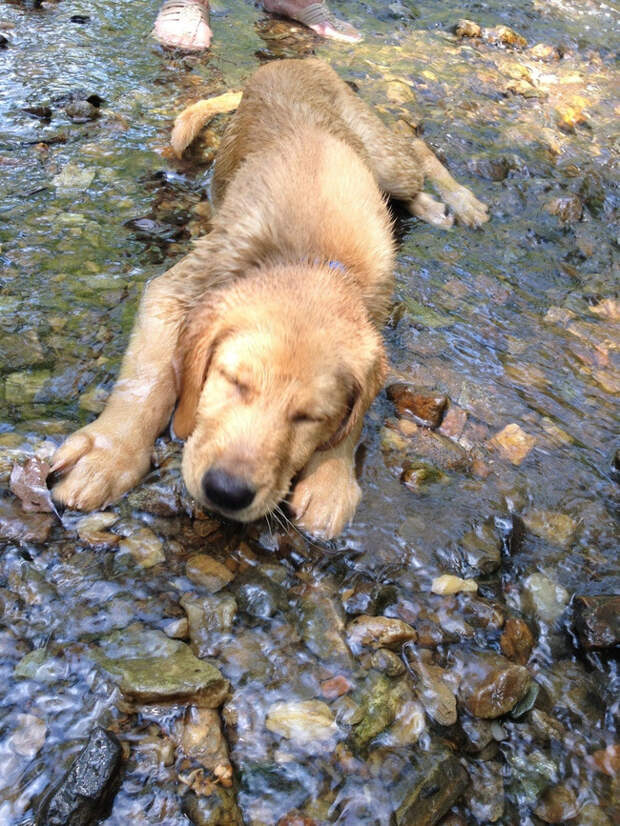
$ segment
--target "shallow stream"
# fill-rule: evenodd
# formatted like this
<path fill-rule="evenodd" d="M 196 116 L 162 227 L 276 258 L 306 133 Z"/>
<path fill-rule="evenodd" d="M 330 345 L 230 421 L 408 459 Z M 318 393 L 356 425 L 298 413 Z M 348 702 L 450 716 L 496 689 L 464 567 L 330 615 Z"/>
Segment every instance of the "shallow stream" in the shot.
<path fill-rule="evenodd" d="M 618 642 L 617 421 L 619 318 L 617 267 L 617 10 L 614 5 L 585 0 L 331 3 L 366 35 L 359 46 L 331 44 L 242 0 L 220 0 L 212 6 L 213 49 L 199 58 L 167 54 L 149 38 L 158 0 L 0 2 L 0 685 L 0 826 L 34 823 L 46 794 L 64 775 L 97 725 L 117 734 L 123 749 L 122 771 L 104 823 L 276 826 L 561 823 L 604 826 L 618 821 Z M 239 87 L 260 61 L 307 54 L 322 56 L 401 132 L 422 134 L 455 176 L 490 206 L 491 220 L 480 232 L 457 227 L 445 232 L 398 214 L 397 291 L 386 335 L 394 379 L 449 400 L 437 431 L 415 423 L 382 393 L 369 414 L 358 459 L 364 496 L 354 524 L 336 544 L 322 548 L 272 520 L 240 529 L 195 509 L 180 483 L 178 446 L 160 439 L 153 474 L 103 518 L 25 512 L 8 488 L 11 469 L 35 456 L 47 461 L 64 436 L 95 416 L 114 380 L 144 282 L 173 265 L 209 227 L 209 170 L 226 118 L 215 119 L 201 144 L 179 163 L 167 148 L 172 120 L 189 101 Z M 161 663 L 213 664 L 229 682 L 231 691 L 153 687 Z M 477 582 L 477 593 L 431 594 L 433 579 L 447 573 Z M 462 17 L 489 29 L 506 25 L 527 40 L 525 47 L 501 32 L 459 37 L 452 31 Z M 140 693 L 124 669 L 139 660 L 152 694 Z"/>

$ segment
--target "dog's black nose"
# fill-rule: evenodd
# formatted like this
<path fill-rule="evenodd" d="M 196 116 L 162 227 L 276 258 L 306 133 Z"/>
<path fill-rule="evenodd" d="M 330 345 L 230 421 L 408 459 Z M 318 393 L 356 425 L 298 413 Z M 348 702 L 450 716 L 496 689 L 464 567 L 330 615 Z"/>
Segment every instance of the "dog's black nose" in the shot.
<path fill-rule="evenodd" d="M 255 496 L 255 490 L 249 486 L 244 480 L 234 476 L 223 470 L 216 468 L 212 468 L 204 474 L 202 481 L 202 487 L 205 495 L 211 503 L 226 510 L 235 511 L 240 510 L 250 505 Z"/>

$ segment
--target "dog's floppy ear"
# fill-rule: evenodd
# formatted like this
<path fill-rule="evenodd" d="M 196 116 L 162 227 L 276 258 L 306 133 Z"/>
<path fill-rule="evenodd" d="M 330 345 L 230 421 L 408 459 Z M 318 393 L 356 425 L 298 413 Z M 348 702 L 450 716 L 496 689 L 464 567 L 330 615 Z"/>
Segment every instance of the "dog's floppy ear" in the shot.
<path fill-rule="evenodd" d="M 349 393 L 346 411 L 336 431 L 328 441 L 319 446 L 318 450 L 324 451 L 337 446 L 348 436 L 363 416 L 383 385 L 387 374 L 387 360 L 382 340 L 377 332 L 369 324 L 369 329 L 362 331 L 355 340 L 356 348 L 349 359 L 350 364 L 343 374 L 343 383 L 349 387 Z"/>
<path fill-rule="evenodd" d="M 179 389 L 179 398 L 173 418 L 173 427 L 174 435 L 181 439 L 187 439 L 194 429 L 198 403 L 214 352 L 221 337 L 214 310 L 208 305 L 194 312 L 181 336 L 174 362 Z"/>

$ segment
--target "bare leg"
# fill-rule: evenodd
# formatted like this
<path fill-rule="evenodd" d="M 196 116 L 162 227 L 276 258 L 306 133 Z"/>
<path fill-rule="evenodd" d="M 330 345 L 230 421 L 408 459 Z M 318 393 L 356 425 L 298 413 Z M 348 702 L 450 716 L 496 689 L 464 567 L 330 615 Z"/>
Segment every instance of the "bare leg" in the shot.
<path fill-rule="evenodd" d="M 322 37 L 349 43 L 356 43 L 362 39 L 362 35 L 351 25 L 335 17 L 330 11 L 326 3 L 315 0 L 263 0 L 263 6 L 267 12 L 281 15 L 301 22 L 310 28 Z"/>
<path fill-rule="evenodd" d="M 293 512 L 296 524 L 307 533 L 325 539 L 330 539 L 340 534 L 347 524 L 352 520 L 361 497 L 361 490 L 355 476 L 354 454 L 364 421 L 359 424 L 339 445 L 329 450 L 316 452 L 303 470 L 298 481 L 289 498 L 289 504 Z"/>
<path fill-rule="evenodd" d="M 173 357 L 185 311 L 178 282 L 172 271 L 152 281 L 146 288 L 119 377 L 104 410 L 98 418 L 69 437 L 54 455 L 52 472 L 65 475 L 53 488 L 53 499 L 71 508 L 89 510 L 104 506 L 120 497 L 140 480 L 150 466 L 153 442 L 169 421 L 176 397 Z"/>

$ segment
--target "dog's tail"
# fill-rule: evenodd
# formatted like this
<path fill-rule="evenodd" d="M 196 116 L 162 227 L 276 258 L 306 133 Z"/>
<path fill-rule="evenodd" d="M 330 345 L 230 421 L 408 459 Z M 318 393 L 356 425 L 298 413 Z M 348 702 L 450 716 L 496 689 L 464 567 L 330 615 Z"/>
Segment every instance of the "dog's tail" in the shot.
<path fill-rule="evenodd" d="M 238 107 L 242 96 L 242 92 L 228 92 L 212 98 L 201 100 L 187 108 L 176 118 L 171 136 L 171 145 L 176 155 L 179 159 L 185 150 L 197 136 L 205 124 L 216 115 L 233 111 Z"/>

